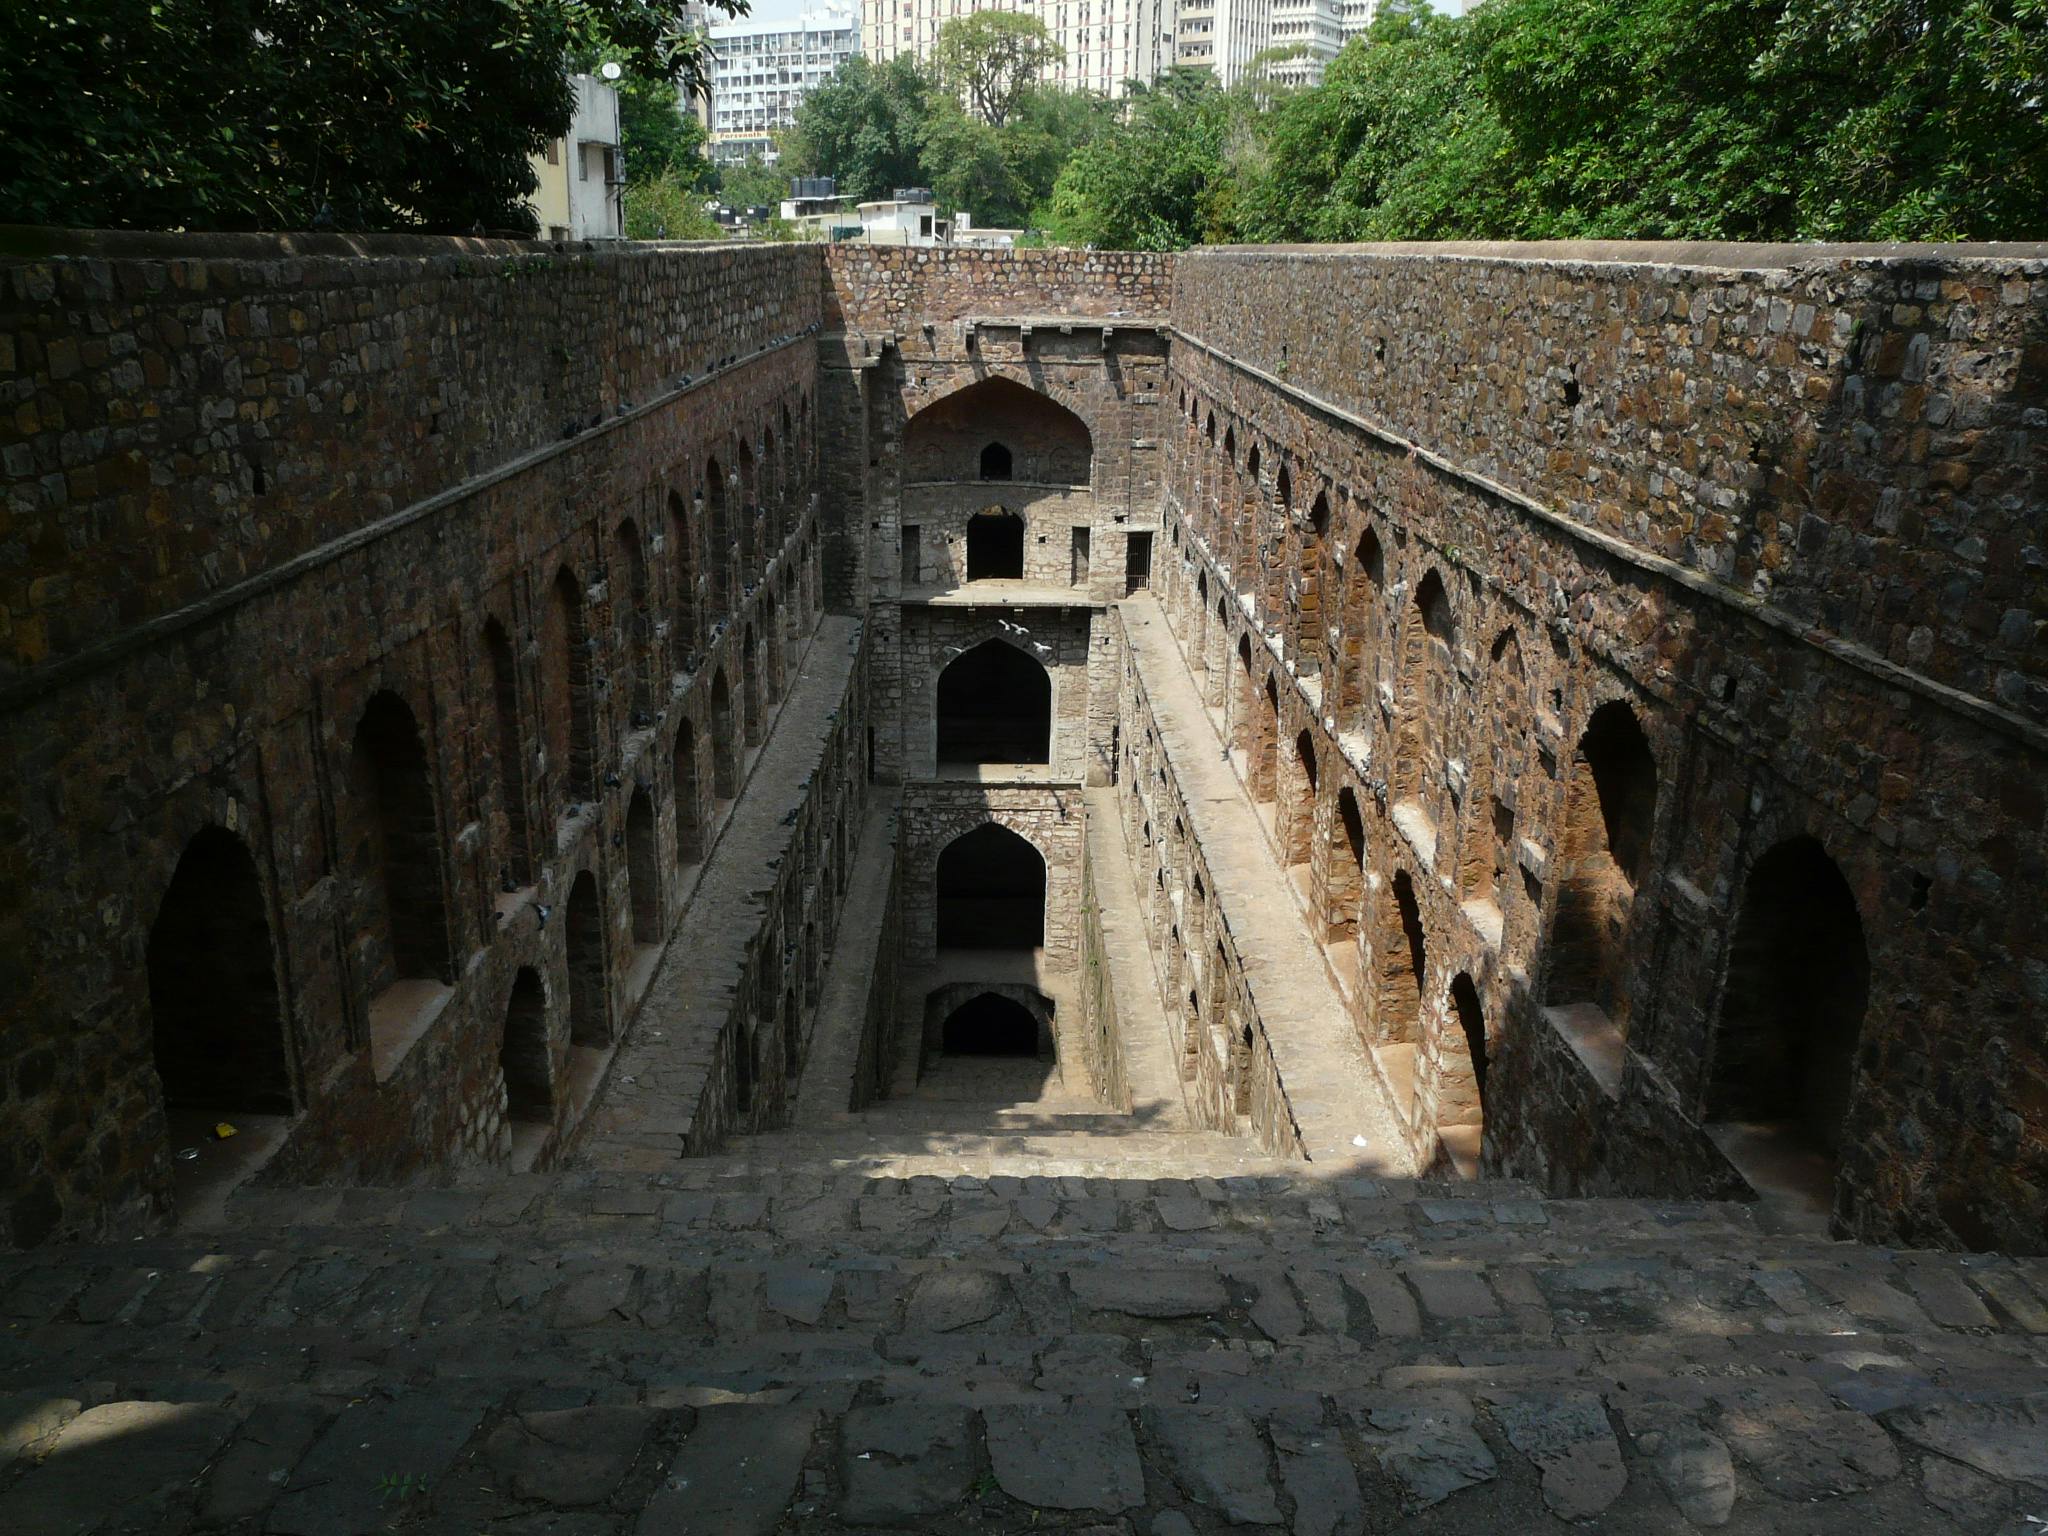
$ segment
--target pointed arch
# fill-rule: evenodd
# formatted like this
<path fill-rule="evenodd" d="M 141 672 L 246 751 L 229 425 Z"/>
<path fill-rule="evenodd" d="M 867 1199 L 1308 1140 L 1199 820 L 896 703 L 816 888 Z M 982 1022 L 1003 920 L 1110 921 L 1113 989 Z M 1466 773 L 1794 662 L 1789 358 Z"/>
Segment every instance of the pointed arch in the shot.
<path fill-rule="evenodd" d="M 733 571 L 737 552 L 726 473 L 716 457 L 708 457 L 705 464 L 702 497 L 707 550 L 706 559 L 710 581 L 709 604 L 713 611 L 723 611 L 731 606 L 733 599 Z"/>
<path fill-rule="evenodd" d="M 671 763 L 675 816 L 677 864 L 687 869 L 703 859 L 704 809 L 698 755 L 697 733 L 693 723 L 685 716 L 679 722 L 671 753 Z"/>
<path fill-rule="evenodd" d="M 1558 860 L 1559 882 L 1550 946 L 1547 1004 L 1591 1003 L 1604 1011 L 1616 1027 L 1625 1031 L 1628 1008 L 1624 970 L 1627 926 L 1637 885 L 1648 869 L 1657 798 L 1657 769 L 1648 742 L 1632 709 L 1623 701 L 1610 701 L 1594 711 L 1580 740 L 1569 773 Z"/>
<path fill-rule="evenodd" d="M 954 657 L 941 671 L 935 683 L 936 752 L 939 764 L 1045 763 L 1050 761 L 1053 692 L 1051 676 L 1045 666 L 1006 639 L 992 637 Z"/>
<path fill-rule="evenodd" d="M 570 990 L 571 1044 L 584 1047 L 603 1047 L 611 1040 L 609 974 L 606 927 L 596 877 L 587 869 L 579 872 L 572 883 L 565 919 L 566 945 Z"/>
<path fill-rule="evenodd" d="M 614 536 L 615 568 L 620 589 L 615 604 L 618 646 L 626 662 L 630 712 L 644 719 L 653 709 L 653 620 L 647 563 L 638 526 L 630 517 L 617 524 Z"/>
<path fill-rule="evenodd" d="M 662 892 L 656 844 L 656 826 L 651 796 L 644 786 L 636 785 L 629 799 L 625 830 L 632 936 L 635 946 L 659 945 L 662 937 Z"/>
<path fill-rule="evenodd" d="M 924 406 L 908 419 L 903 432 L 903 471 L 905 482 L 966 481 L 1006 478 L 1035 483 L 1086 485 L 1092 479 L 1093 437 L 1084 419 L 1053 397 L 1007 377 L 990 376 L 967 385 Z M 984 464 L 1000 462 L 1008 454 L 1011 474 L 995 477 L 983 475 Z M 991 447 L 1000 450 L 992 461 L 986 454 Z"/>
<path fill-rule="evenodd" d="M 351 815 L 361 839 L 355 844 L 355 876 L 366 911 L 364 968 L 373 993 L 402 978 L 453 982 L 443 863 L 432 772 L 413 712 L 397 694 L 386 689 L 371 698 L 356 728 L 350 762 Z"/>
<path fill-rule="evenodd" d="M 715 672 L 710 693 L 710 740 L 713 763 L 713 796 L 720 803 L 729 803 L 737 797 L 739 777 L 738 740 L 733 714 L 731 689 L 723 666 Z"/>
<path fill-rule="evenodd" d="M 200 830 L 184 847 L 148 934 L 146 960 L 154 1061 L 166 1107 L 273 1113 L 290 1113 L 293 1099 L 274 944 L 267 903 L 253 855 L 238 835 L 216 825 Z"/>
<path fill-rule="evenodd" d="M 494 615 L 485 622 L 482 639 L 487 664 L 493 727 L 491 740 L 493 765 L 506 825 L 504 883 L 522 887 L 533 880 L 525 775 L 526 759 L 520 724 L 517 668 L 510 636 Z"/>
<path fill-rule="evenodd" d="M 671 565 L 674 575 L 675 595 L 671 616 L 671 626 L 675 636 L 675 659 L 679 670 L 684 669 L 687 658 L 696 645 L 698 604 L 697 584 L 699 579 L 696 540 L 698 526 L 683 498 L 671 489 L 667 497 L 669 520 L 668 536 L 673 546 Z"/>
<path fill-rule="evenodd" d="M 585 618 L 583 588 L 574 571 L 564 563 L 550 587 L 544 623 L 544 656 L 543 687 L 546 741 L 550 768 L 564 789 L 563 800 L 587 800 L 594 797 L 595 761 L 592 718 L 592 647 Z"/>
<path fill-rule="evenodd" d="M 532 967 L 519 968 L 508 997 L 501 1036 L 500 1065 L 506 1094 L 508 1118 L 515 1122 L 546 1123 L 553 1119 L 553 1074 L 547 1024 L 547 999 L 540 973 Z"/>
<path fill-rule="evenodd" d="M 986 822 L 958 836 L 942 850 L 937 861 L 935 879 L 937 941 L 940 948 L 1002 949 L 1035 949 L 1044 945 L 1044 909 L 1047 878 L 1045 858 L 1029 840 L 1000 823 Z"/>
<path fill-rule="evenodd" d="M 1858 903 L 1848 882 L 1819 839 L 1802 834 L 1777 843 L 1756 860 L 1747 876 L 1733 934 L 1705 1102 L 1706 1119 L 1768 1127 L 1834 1163 L 1842 1145 L 1871 978 L 1869 951 Z"/>

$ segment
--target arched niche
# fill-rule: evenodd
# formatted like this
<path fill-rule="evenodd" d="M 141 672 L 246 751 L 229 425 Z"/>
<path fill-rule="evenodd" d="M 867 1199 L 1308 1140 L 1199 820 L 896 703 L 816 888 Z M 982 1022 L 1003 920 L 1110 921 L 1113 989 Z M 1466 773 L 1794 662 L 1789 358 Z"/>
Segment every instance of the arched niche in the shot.
<path fill-rule="evenodd" d="M 293 1102 L 269 914 L 254 859 L 239 836 L 215 825 L 198 832 L 184 848 L 149 934 L 146 957 L 154 1060 L 167 1109 L 191 1108 L 252 1113 L 288 1113 Z"/>
<path fill-rule="evenodd" d="M 935 401 L 911 416 L 904 430 L 902 463 L 905 482 L 982 481 L 983 454 L 992 444 L 1009 453 L 1013 480 L 1072 486 L 1088 485 L 1092 476 L 1092 437 L 1086 423 L 1075 413 L 1044 394 L 1007 378 L 990 376 Z"/>
<path fill-rule="evenodd" d="M 1030 950 L 1044 945 L 1047 866 L 1037 848 L 1015 831 L 991 821 L 956 837 L 939 855 L 935 877 L 937 943 L 940 948 Z"/>
<path fill-rule="evenodd" d="M 1050 762 L 1052 687 L 1050 674 L 1040 662 L 1006 641 L 992 638 L 953 657 L 937 679 L 935 704 L 937 759 L 940 764 L 1043 763 Z"/>

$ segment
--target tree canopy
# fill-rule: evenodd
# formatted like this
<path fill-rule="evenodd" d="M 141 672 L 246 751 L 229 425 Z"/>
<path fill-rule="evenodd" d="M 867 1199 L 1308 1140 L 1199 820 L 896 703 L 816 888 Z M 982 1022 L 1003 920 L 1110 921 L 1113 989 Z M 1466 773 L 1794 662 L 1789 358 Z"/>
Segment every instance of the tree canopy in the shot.
<path fill-rule="evenodd" d="M 599 44 L 633 76 L 694 90 L 703 77 L 704 39 L 684 25 L 678 0 L 195 0 L 26 0 L 0 8 L 0 138 L 10 149 L 0 176 L 0 220 L 141 228 L 535 231 L 526 199 L 536 184 L 527 158 L 568 127 L 572 101 L 563 66 L 574 51 Z M 746 0 L 710 0 L 725 14 L 743 14 Z"/>
<path fill-rule="evenodd" d="M 1312 90 L 1215 92 L 1207 110 L 1171 110 L 1139 97 L 1125 128 L 1070 160 L 1053 200 L 1063 236 L 1134 247 L 1229 238 L 1264 241 L 1481 238 L 1988 239 L 2048 236 L 2048 0 L 1492 0 L 1459 20 L 1432 16 L 1422 5 L 1383 5 L 1373 28 L 1345 48 Z"/>
<path fill-rule="evenodd" d="M 1044 23 L 1038 17 L 1003 11 L 983 11 L 950 20 L 940 27 L 933 53 L 934 75 L 943 89 L 960 93 L 968 107 L 992 128 L 1003 129 L 1020 98 L 1038 84 L 1046 70 L 1064 61 L 1065 50 L 1052 39 Z"/>

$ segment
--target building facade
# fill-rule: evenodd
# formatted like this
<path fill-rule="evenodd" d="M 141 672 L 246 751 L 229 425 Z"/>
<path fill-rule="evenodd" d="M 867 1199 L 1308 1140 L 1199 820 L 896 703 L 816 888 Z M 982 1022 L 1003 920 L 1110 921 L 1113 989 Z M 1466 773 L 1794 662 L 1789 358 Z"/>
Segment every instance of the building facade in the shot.
<path fill-rule="evenodd" d="M 828 79 L 843 61 L 860 51 L 860 25 L 852 7 L 827 5 L 803 12 L 795 22 L 749 22 L 711 26 L 713 53 L 707 123 L 714 160 L 733 161 L 773 155 L 773 134 L 793 126 L 797 107 L 805 95 Z"/>
<path fill-rule="evenodd" d="M 603 80 L 585 73 L 573 77 L 575 104 L 568 135 L 550 142 L 543 152 L 529 158 L 540 182 L 531 199 L 542 238 L 554 240 L 619 239 L 623 234 L 622 196 L 624 181 L 619 104 L 616 90 Z"/>
<path fill-rule="evenodd" d="M 878 64 L 906 54 L 922 62 L 929 61 L 944 23 L 985 10 L 1007 10 L 1039 18 L 1065 54 L 1062 62 L 1047 76 L 1047 83 L 1065 89 L 1121 97 L 1128 81 L 1149 83 L 1175 64 L 1175 0 L 1017 0 L 1001 5 L 987 0 L 862 0 L 863 52 Z"/>
<path fill-rule="evenodd" d="M 1290 56 L 1270 62 L 1266 75 L 1276 84 L 1303 87 L 1319 84 L 1329 61 L 1340 51 L 1346 36 L 1343 26 L 1342 0 L 1273 0 L 1268 47 L 1270 51 L 1287 51 Z"/>

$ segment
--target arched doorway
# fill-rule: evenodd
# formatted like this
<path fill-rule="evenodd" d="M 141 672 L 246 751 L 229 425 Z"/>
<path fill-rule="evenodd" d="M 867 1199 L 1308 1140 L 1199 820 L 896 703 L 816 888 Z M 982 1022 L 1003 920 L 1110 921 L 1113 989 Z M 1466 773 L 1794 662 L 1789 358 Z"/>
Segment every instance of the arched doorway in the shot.
<path fill-rule="evenodd" d="M 656 826 L 651 798 L 644 786 L 636 786 L 629 801 L 625 831 L 633 940 L 636 946 L 653 946 L 661 941 L 661 895 L 656 844 Z"/>
<path fill-rule="evenodd" d="M 538 971 L 524 966 L 516 974 L 507 1004 L 500 1055 L 509 1118 L 516 1122 L 550 1122 L 553 1108 L 552 1066 L 548 1044 L 545 989 Z"/>
<path fill-rule="evenodd" d="M 484 624 L 483 642 L 488 664 L 494 727 L 494 753 L 500 797 L 507 824 L 506 860 L 500 884 L 509 890 L 532 880 L 524 772 L 524 754 L 519 719 L 517 672 L 510 638 L 495 616 Z"/>
<path fill-rule="evenodd" d="M 955 839 L 939 856 L 935 879 L 937 942 L 941 948 L 1029 950 L 1044 944 L 1045 860 L 1031 843 L 1009 828 L 989 822 Z"/>
<path fill-rule="evenodd" d="M 736 799 L 738 778 L 738 743 L 734 730 L 731 689 L 722 666 L 714 675 L 710 699 L 711 721 L 710 725 L 713 762 L 713 794 L 721 806 Z"/>
<path fill-rule="evenodd" d="M 197 1108 L 255 1113 L 288 1113 L 293 1106 L 270 924 L 256 865 L 242 839 L 221 827 L 207 827 L 185 846 L 149 934 L 146 957 L 155 1063 L 167 1109 Z"/>
<path fill-rule="evenodd" d="M 1041 1054 L 1039 1020 L 1018 1001 L 992 993 L 983 993 L 955 1007 L 944 1020 L 941 1031 L 941 1050 L 948 1055 L 958 1055 L 1038 1058 Z"/>
<path fill-rule="evenodd" d="M 1418 1040 L 1426 961 L 1425 936 L 1413 882 L 1407 870 L 1397 870 L 1390 883 L 1374 945 L 1378 973 L 1377 1000 L 1377 1043 L 1413 1043 Z"/>
<path fill-rule="evenodd" d="M 743 739 L 747 747 L 759 747 L 765 738 L 764 701 L 758 642 L 754 626 L 751 622 L 743 629 L 741 649 L 741 699 Z"/>
<path fill-rule="evenodd" d="M 677 862 L 680 867 L 692 866 L 702 860 L 704 829 L 696 731 L 686 717 L 679 724 L 672 752 L 672 779 L 675 802 Z"/>
<path fill-rule="evenodd" d="M 937 760 L 941 763 L 1048 763 L 1052 704 L 1051 678 L 1044 666 L 1009 643 L 992 638 L 952 659 L 939 676 L 936 700 Z"/>
<path fill-rule="evenodd" d="M 385 690 L 372 698 L 358 725 L 351 754 L 350 783 L 357 837 L 353 852 L 360 897 L 366 906 L 364 973 L 373 994 L 401 978 L 452 982 L 437 816 L 427 756 L 412 711 L 396 694 Z"/>
<path fill-rule="evenodd" d="M 968 520 L 966 580 L 1003 579 L 1023 579 L 1025 521 L 1017 514 L 998 507 L 978 512 Z"/>
<path fill-rule="evenodd" d="M 1450 1013 L 1438 1029 L 1435 1119 L 1440 1152 L 1462 1177 L 1477 1177 L 1482 1154 L 1487 1056 L 1483 1010 L 1471 975 L 1461 972 L 1453 979 L 1448 994 Z"/>
<path fill-rule="evenodd" d="M 984 446 L 980 455 L 980 479 L 984 481 L 1009 481 L 1012 477 L 1012 455 L 1010 449 L 998 442 L 991 442 Z"/>
<path fill-rule="evenodd" d="M 544 724 L 550 769 L 566 787 L 568 799 L 591 799 L 594 781 L 591 693 L 591 657 L 583 606 L 583 590 L 574 572 L 564 566 L 550 589 L 545 615 L 543 693 L 546 717 Z"/>
<path fill-rule="evenodd" d="M 615 531 L 614 566 L 618 591 L 615 603 L 617 642 L 624 656 L 629 686 L 629 722 L 632 729 L 641 729 L 653 708 L 653 616 L 651 610 L 648 570 L 638 527 L 631 519 L 622 520 Z"/>
<path fill-rule="evenodd" d="M 1818 840 L 1802 835 L 1777 844 L 1756 861 L 1744 885 L 1742 904 L 1730 945 L 1728 969 L 1705 1104 L 1706 1120 L 1754 1125 L 1825 1158 L 1830 1175 L 1841 1146 L 1870 981 L 1869 955 L 1860 913 L 1848 883 Z"/>
<path fill-rule="evenodd" d="M 576 1046 L 601 1047 L 610 1042 L 609 991 L 603 914 L 595 877 L 588 869 L 578 873 L 571 889 L 566 917 L 566 941 L 570 991 L 571 1041 Z"/>
<path fill-rule="evenodd" d="M 1617 700 L 1595 710 L 1581 738 L 1571 767 L 1560 846 L 1559 881 L 1545 998 L 1548 1005 L 1595 1004 L 1625 1033 L 1627 1005 L 1624 974 L 1625 933 L 1636 887 L 1648 868 L 1657 792 L 1655 761 L 1632 709 Z"/>

